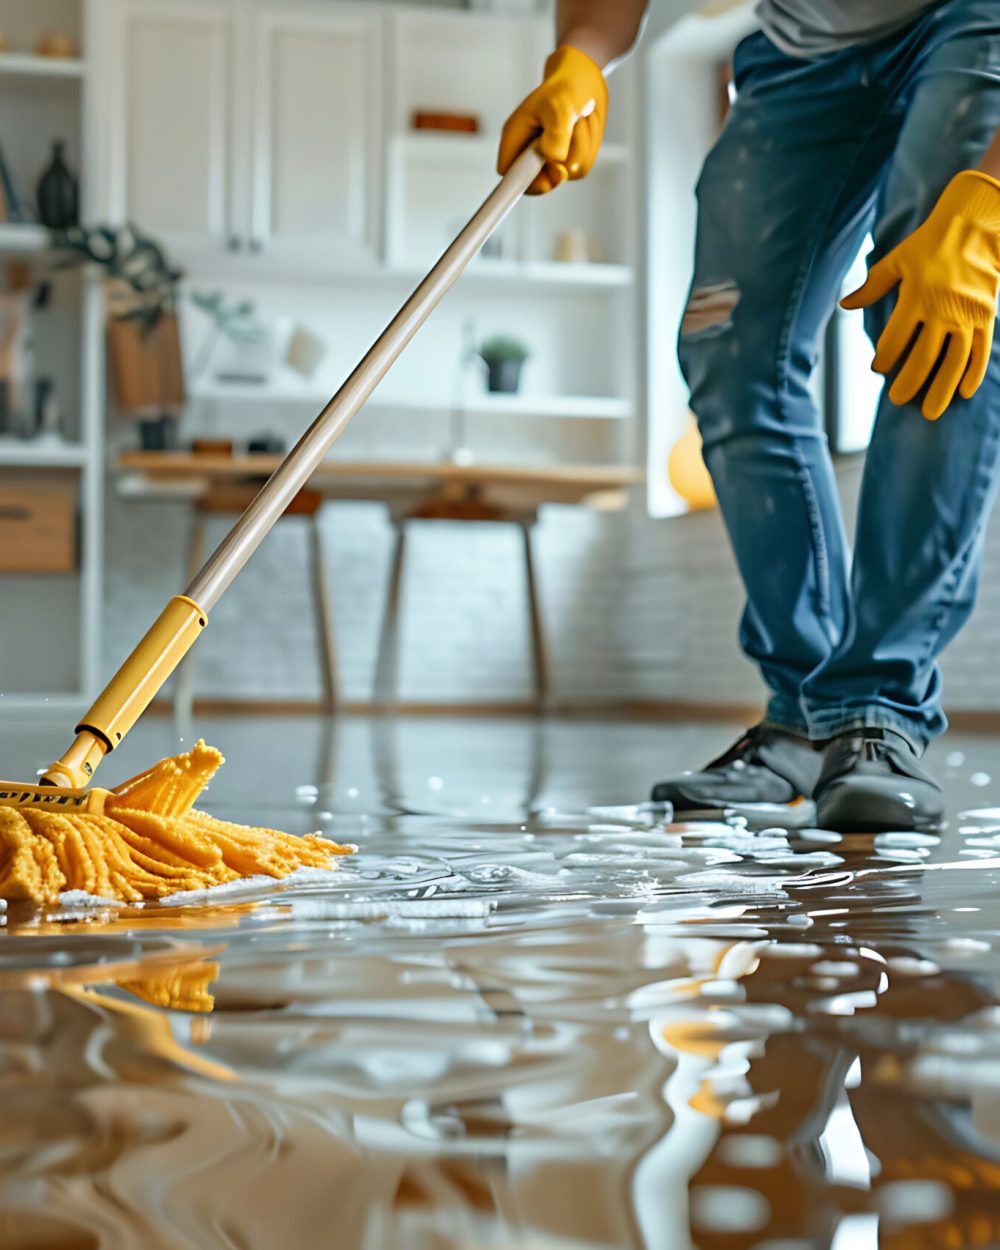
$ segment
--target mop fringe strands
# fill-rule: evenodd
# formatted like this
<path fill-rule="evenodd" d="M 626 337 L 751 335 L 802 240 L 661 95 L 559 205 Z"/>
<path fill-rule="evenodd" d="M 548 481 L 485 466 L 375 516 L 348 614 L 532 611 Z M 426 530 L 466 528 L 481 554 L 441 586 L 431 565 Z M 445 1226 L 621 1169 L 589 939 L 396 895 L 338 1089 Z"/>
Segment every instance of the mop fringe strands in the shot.
<path fill-rule="evenodd" d="M 219 751 L 200 740 L 191 752 L 167 758 L 113 790 L 66 791 L 41 787 L 0 790 L 0 898 L 52 905 L 63 891 L 80 890 L 92 895 L 129 902 L 152 900 L 183 891 L 203 889 L 257 874 L 281 879 L 304 867 L 334 869 L 338 857 L 351 851 L 318 835 L 299 836 L 222 821 L 195 809 L 193 805 L 224 760 Z"/>

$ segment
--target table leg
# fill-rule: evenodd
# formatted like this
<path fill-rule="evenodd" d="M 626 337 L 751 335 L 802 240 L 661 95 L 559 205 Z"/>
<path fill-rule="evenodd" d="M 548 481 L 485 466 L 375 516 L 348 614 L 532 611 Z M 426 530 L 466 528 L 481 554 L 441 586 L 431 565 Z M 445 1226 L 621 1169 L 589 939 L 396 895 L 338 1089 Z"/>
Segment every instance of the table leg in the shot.
<path fill-rule="evenodd" d="M 398 695 L 399 625 L 399 613 L 405 550 L 405 520 L 393 521 L 394 543 L 389 580 L 376 664 L 374 690 L 374 701 L 378 706 L 387 707 L 395 705 Z"/>
<path fill-rule="evenodd" d="M 532 653 L 533 678 L 536 710 L 545 711 L 550 708 L 551 686 L 549 655 L 539 597 L 532 542 L 533 520 L 520 521 L 522 536 L 529 611 Z"/>
<path fill-rule="evenodd" d="M 337 701 L 336 670 L 336 652 L 329 584 L 323 554 L 322 535 L 320 523 L 321 509 L 309 516 L 310 571 L 321 671 L 325 700 L 325 710 L 333 712 Z"/>
<path fill-rule="evenodd" d="M 173 680 L 173 713 L 175 721 L 181 726 L 186 726 L 190 721 L 193 709 L 195 669 L 195 653 L 193 648 L 185 655 L 178 668 Z M 199 571 L 203 561 L 206 530 L 206 520 L 200 513 L 195 513 L 189 543 L 186 572 L 189 583 Z"/>

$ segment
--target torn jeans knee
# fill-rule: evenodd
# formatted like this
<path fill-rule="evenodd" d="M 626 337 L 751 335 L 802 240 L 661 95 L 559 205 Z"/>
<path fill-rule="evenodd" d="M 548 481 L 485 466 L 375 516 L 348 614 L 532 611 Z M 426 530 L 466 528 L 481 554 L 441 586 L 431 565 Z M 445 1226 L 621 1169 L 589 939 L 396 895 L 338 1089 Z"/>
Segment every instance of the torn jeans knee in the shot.
<path fill-rule="evenodd" d="M 682 319 L 680 333 L 682 339 L 710 333 L 721 333 L 732 326 L 732 315 L 741 298 L 741 292 L 734 281 L 725 281 L 699 285 L 693 288 Z"/>

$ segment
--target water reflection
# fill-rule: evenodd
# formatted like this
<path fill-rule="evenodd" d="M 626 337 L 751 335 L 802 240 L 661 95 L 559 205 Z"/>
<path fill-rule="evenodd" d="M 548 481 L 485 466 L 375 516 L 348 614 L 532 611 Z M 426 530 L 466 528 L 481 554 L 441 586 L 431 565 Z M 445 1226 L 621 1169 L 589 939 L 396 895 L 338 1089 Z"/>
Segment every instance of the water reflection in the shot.
<path fill-rule="evenodd" d="M 567 1248 L 927 1248 L 1000 1245 L 1000 1012 L 995 991 L 1000 824 L 995 810 L 967 814 L 944 840 L 897 835 L 845 841 L 829 833 L 672 824 L 643 807 L 518 814 L 514 820 L 448 815 L 441 789 L 395 787 L 396 816 L 331 815 L 320 783 L 302 796 L 332 836 L 362 843 L 360 856 L 332 879 L 239 888 L 202 906 L 123 909 L 92 903 L 45 915 L 12 909 L 0 939 L 0 1245 L 6 1250 L 237 1248 L 241 1250 Z"/>

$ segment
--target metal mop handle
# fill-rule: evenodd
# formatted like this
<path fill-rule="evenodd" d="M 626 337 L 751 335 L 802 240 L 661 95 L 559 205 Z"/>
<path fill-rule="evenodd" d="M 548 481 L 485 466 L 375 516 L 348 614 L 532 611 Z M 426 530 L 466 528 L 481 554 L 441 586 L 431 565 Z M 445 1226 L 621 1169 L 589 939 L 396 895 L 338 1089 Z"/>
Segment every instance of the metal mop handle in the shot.
<path fill-rule="evenodd" d="M 76 739 L 64 756 L 50 767 L 42 780 L 65 788 L 86 785 L 103 756 L 118 745 L 161 688 L 207 623 L 207 615 L 301 488 L 308 482 L 328 451 L 451 286 L 532 183 L 544 163 L 533 145 L 522 153 L 381 334 L 359 364 L 265 484 L 182 595 L 174 597 L 78 725 Z"/>

